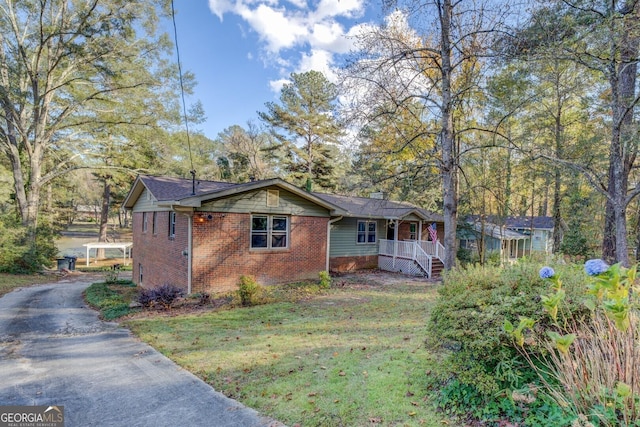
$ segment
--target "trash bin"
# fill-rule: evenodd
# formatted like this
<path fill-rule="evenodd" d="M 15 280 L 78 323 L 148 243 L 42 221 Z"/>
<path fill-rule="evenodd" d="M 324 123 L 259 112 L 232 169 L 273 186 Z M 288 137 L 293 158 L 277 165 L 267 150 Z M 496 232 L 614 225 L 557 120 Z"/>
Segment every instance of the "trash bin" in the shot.
<path fill-rule="evenodd" d="M 74 271 L 75 269 L 75 265 L 77 258 L 76 256 L 65 256 L 64 258 L 67 260 L 68 264 L 68 268 L 70 271 Z"/>
<path fill-rule="evenodd" d="M 57 267 L 58 271 L 60 271 L 64 269 L 68 269 L 69 267 L 69 262 L 67 258 L 57 258 Z"/>

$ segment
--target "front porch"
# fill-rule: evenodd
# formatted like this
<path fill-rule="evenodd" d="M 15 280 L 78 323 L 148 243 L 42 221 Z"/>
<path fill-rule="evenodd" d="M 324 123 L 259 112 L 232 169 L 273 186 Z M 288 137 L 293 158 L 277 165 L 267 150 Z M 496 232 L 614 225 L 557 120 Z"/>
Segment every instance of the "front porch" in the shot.
<path fill-rule="evenodd" d="M 439 275 L 443 268 L 442 258 L 444 255 L 444 246 L 437 241 L 408 240 L 404 241 L 380 239 L 379 243 L 378 260 L 378 267 L 382 270 L 396 272 L 416 276 L 424 276 L 431 278 Z"/>

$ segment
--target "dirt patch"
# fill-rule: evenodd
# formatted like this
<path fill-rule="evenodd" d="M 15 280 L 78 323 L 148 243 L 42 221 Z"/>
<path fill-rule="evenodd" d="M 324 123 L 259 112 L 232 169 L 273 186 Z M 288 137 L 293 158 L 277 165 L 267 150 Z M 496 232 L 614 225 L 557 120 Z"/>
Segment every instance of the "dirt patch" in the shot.
<path fill-rule="evenodd" d="M 404 284 L 417 284 L 419 285 L 432 284 L 436 285 L 442 282 L 439 280 L 434 280 L 423 277 L 410 276 L 398 273 L 394 273 L 376 269 L 374 270 L 367 270 L 350 273 L 341 273 L 332 275 L 333 282 L 332 286 L 337 287 L 355 287 L 382 286 Z"/>

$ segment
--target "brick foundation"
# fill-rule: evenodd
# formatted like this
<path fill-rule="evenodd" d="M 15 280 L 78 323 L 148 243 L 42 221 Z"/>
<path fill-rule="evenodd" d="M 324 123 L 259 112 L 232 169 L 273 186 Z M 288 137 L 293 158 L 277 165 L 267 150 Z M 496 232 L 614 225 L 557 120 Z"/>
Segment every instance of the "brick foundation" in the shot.
<path fill-rule="evenodd" d="M 330 271 L 335 272 L 348 272 L 365 269 L 373 269 L 378 267 L 378 255 L 369 255 L 367 256 L 354 256 L 336 257 L 330 258 Z"/>

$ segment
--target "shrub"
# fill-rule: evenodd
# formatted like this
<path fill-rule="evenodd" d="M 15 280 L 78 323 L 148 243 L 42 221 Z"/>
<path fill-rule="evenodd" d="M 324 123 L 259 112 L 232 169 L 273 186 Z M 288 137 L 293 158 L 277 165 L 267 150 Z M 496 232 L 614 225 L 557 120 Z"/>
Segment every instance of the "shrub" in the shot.
<path fill-rule="evenodd" d="M 444 275 L 438 299 L 428 322 L 429 337 L 428 344 L 446 349 L 447 354 L 436 377 L 439 382 L 439 399 L 443 401 L 451 400 L 441 394 L 462 390 L 469 396 L 477 396 L 469 403 L 477 407 L 469 408 L 471 412 L 482 413 L 485 408 L 497 408 L 497 396 L 505 390 L 520 389 L 538 378 L 525 359 L 511 344 L 511 338 L 503 329 L 505 320 L 516 319 L 520 316 L 533 316 L 540 311 L 540 296 L 546 288 L 546 282 L 537 275 L 540 265 L 524 261 L 505 268 L 472 266 L 465 269 L 453 270 Z M 581 275 L 576 266 L 559 266 L 558 268 L 566 277 L 567 300 L 572 310 L 584 310 L 579 306 L 577 297 Z M 452 389 L 445 386 L 453 381 L 459 385 Z"/>
<path fill-rule="evenodd" d="M 135 287 L 134 282 L 121 280 L 114 286 L 103 282 L 91 284 L 86 290 L 84 294 L 87 301 L 90 305 L 100 310 L 103 319 L 108 320 L 112 320 L 127 314 L 130 312 L 129 302 L 130 295 Z"/>
<path fill-rule="evenodd" d="M 21 225 L 19 221 L 14 216 L 4 215 L 0 217 L 0 272 L 19 274 L 29 274 L 42 270 L 42 266 L 50 266 L 57 253 L 57 249 L 54 242 L 55 232 L 51 226 L 43 222 L 35 232 L 35 242 L 29 242 L 29 230 Z"/>
<path fill-rule="evenodd" d="M 261 287 L 252 276 L 242 275 L 238 284 L 238 295 L 243 306 L 249 306 L 257 304 L 259 296 L 261 292 Z"/>
<path fill-rule="evenodd" d="M 320 287 L 324 289 L 327 289 L 331 287 L 331 283 L 332 283 L 330 274 L 326 271 L 322 271 L 319 273 L 320 283 Z"/>
<path fill-rule="evenodd" d="M 169 284 L 165 284 L 154 288 L 144 288 L 139 292 L 137 301 L 144 307 L 151 307 L 155 305 L 160 304 L 169 310 L 173 302 L 184 294 L 182 289 L 174 285 Z"/>
<path fill-rule="evenodd" d="M 547 350 L 543 369 L 539 369 L 535 357 L 530 355 L 531 351 L 518 336 L 513 325 L 507 321 L 504 328 L 514 338 L 514 344 L 527 357 L 532 367 L 540 373 L 548 393 L 563 405 L 571 409 L 576 416 L 582 417 L 592 423 L 605 426 L 640 425 L 640 367 L 637 362 L 639 356 L 640 340 L 637 327 L 640 318 L 633 290 L 636 278 L 636 267 L 628 269 L 618 264 L 610 267 L 603 260 L 590 260 L 585 263 L 585 272 L 591 277 L 584 289 L 585 305 L 590 311 L 590 316 L 576 316 L 575 312 L 566 308 L 566 293 L 561 279 L 548 266 L 540 269 L 540 277 L 545 278 L 549 284 L 549 292 L 540 297 L 545 314 L 535 320 L 521 317 L 520 324 L 526 323 Z M 551 323 L 541 327 L 533 328 L 533 323 L 540 323 L 545 319 Z M 550 372 L 551 381 L 546 379 Z"/>

